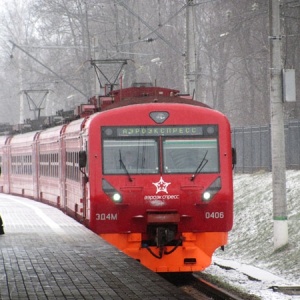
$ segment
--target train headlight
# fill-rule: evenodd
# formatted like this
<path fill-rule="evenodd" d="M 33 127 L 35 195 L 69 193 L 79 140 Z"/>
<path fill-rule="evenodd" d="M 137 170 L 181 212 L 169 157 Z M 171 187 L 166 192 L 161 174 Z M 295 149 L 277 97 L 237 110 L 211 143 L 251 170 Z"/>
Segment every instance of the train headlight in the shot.
<path fill-rule="evenodd" d="M 121 202 L 122 200 L 122 198 L 120 194 L 118 193 L 114 193 L 112 197 L 113 201 L 116 202 Z"/>
<path fill-rule="evenodd" d="M 212 195 L 209 191 L 207 191 L 203 193 L 203 200 L 205 201 L 209 201 L 211 199 Z"/>
<path fill-rule="evenodd" d="M 221 178 L 219 177 L 203 192 L 202 197 L 202 199 L 204 202 L 208 202 L 212 200 L 213 198 L 218 192 L 221 188 Z"/>
<path fill-rule="evenodd" d="M 106 180 L 104 179 L 102 179 L 102 188 L 105 194 L 107 194 L 114 203 L 121 203 L 122 201 L 122 197 L 120 193 Z"/>

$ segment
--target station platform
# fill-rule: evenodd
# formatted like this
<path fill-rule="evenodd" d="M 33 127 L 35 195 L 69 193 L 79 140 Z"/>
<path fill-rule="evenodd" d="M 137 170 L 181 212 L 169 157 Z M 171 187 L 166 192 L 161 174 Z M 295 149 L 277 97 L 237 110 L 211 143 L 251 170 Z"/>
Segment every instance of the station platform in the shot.
<path fill-rule="evenodd" d="M 103 240 L 98 236 L 56 208 L 24 198 L 4 194 L 0 194 L 0 213 L 3 220 L 5 234 L 0 235 L 0 300 L 40 299 L 106 299 L 192 299 L 192 298 L 156 274 L 144 267 Z"/>

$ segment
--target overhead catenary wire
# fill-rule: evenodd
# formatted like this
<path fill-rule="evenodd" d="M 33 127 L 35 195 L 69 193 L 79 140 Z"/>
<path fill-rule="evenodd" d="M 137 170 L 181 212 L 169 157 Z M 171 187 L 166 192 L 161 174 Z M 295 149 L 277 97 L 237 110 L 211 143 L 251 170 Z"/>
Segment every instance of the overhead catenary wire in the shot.
<path fill-rule="evenodd" d="M 13 46 L 17 48 L 23 52 L 28 56 L 37 62 L 49 71 L 68 85 L 72 87 L 75 90 L 87 98 L 88 98 L 88 96 L 71 83 L 69 82 L 61 76 L 47 66 L 32 55 L 21 47 L 12 41 L 10 39 L 9 41 Z"/>
<path fill-rule="evenodd" d="M 165 39 L 163 35 L 158 32 L 158 29 L 156 29 L 150 25 L 137 14 L 129 7 L 125 4 L 123 0 L 117 0 L 117 3 L 122 6 L 127 10 L 134 16 L 149 29 L 154 33 L 164 42 L 174 51 L 182 55 L 183 55 L 183 52 L 177 49 L 177 47 L 171 43 L 166 39 Z"/>

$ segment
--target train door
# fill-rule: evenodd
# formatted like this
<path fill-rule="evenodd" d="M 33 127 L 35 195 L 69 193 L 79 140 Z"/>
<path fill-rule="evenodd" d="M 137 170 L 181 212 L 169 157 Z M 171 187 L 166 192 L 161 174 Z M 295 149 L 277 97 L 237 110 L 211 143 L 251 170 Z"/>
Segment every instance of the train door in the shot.
<path fill-rule="evenodd" d="M 10 148 L 11 138 L 13 137 L 9 137 L 6 142 L 5 144 L 3 158 L 3 162 L 2 160 L 3 166 L 4 185 L 4 192 L 10 194 L 11 192 L 11 184 L 10 180 L 11 172 L 10 165 L 11 167 L 11 146 Z"/>
<path fill-rule="evenodd" d="M 39 152 L 40 154 L 39 147 L 39 137 L 40 133 L 37 133 L 35 137 L 34 138 L 32 146 L 33 149 L 32 154 L 32 160 L 31 164 L 32 168 L 33 184 L 33 198 L 35 199 L 39 199 L 40 192 L 39 187 L 39 169 L 40 161 Z"/>
<path fill-rule="evenodd" d="M 66 149 L 65 132 L 66 126 L 64 126 L 61 131 L 60 133 L 59 146 L 60 151 L 59 152 L 59 158 L 58 156 L 59 164 L 60 168 L 59 166 L 60 195 L 60 207 L 63 211 L 67 211 L 67 204 L 66 185 Z"/>
<path fill-rule="evenodd" d="M 88 138 L 86 134 L 82 134 L 80 137 L 81 141 L 81 147 L 79 148 L 83 149 L 79 152 L 79 166 L 81 174 L 82 200 L 83 219 L 85 224 L 88 226 L 89 225 L 90 217 L 90 195 L 89 191 L 88 170 L 88 163 L 87 159 L 88 157 L 87 152 L 88 154 Z"/>

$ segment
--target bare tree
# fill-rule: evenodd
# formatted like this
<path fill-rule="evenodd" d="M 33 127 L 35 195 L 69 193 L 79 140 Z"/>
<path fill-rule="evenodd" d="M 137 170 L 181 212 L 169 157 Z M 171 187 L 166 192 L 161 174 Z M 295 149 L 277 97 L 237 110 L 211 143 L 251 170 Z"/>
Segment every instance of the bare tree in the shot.
<path fill-rule="evenodd" d="M 0 96 L 3 104 L 1 120 L 13 123 L 23 122 L 23 111 L 25 108 L 22 97 L 22 90 L 27 88 L 27 82 L 30 82 L 34 77 L 36 82 L 38 79 L 38 75 L 36 74 L 27 57 L 18 52 L 14 51 L 13 45 L 8 40 L 13 40 L 25 46 L 29 45 L 35 30 L 34 28 L 35 18 L 28 9 L 29 4 L 25 1 L 21 3 L 17 0 L 5 5 L 2 9 L 1 26 L 2 24 L 1 39 L 1 63 L 3 72 L 1 74 L 3 86 L 2 92 Z M 20 116 L 20 110 L 22 113 Z M 21 109 L 16 109 L 18 107 Z"/>
<path fill-rule="evenodd" d="M 269 106 L 267 101 L 268 91 L 267 73 L 268 51 L 268 36 L 266 32 L 267 16 L 266 6 L 257 6 L 255 1 L 215 1 L 207 5 L 199 7 L 199 20 L 201 20 L 199 27 L 200 61 L 202 82 L 201 84 L 202 88 L 206 89 L 206 102 L 230 116 L 233 124 L 239 125 L 242 123 L 247 124 L 268 122 L 269 116 Z"/>
<path fill-rule="evenodd" d="M 113 0 L 31 0 L 23 6 L 16 0 L 9 6 L 5 7 L 1 21 L 3 29 L 0 56 L 3 69 L 10 74 L 0 74 L 6 78 L 6 84 L 3 88 L 0 97 L 13 100 L 8 105 L 18 102 L 18 93 L 22 88 L 41 88 L 50 90 L 51 112 L 62 108 L 67 109 L 85 101 L 89 97 L 97 93 L 95 72 L 91 65 L 92 59 L 127 59 L 127 64 L 123 70 L 123 84 L 127 86 L 136 81 L 146 81 L 185 91 L 185 50 L 186 29 L 185 24 L 187 0 L 154 1 L 140 0 Z M 264 0 L 217 0 L 215 1 L 193 1 L 194 27 L 192 35 L 195 39 L 198 69 L 196 70 L 199 88 L 198 99 L 227 114 L 233 126 L 237 126 L 269 123 L 268 52 L 268 10 Z M 300 50 L 297 40 L 299 22 L 297 1 L 284 0 L 282 8 L 285 28 L 284 37 L 285 52 L 284 63 L 286 68 L 296 68 L 299 64 Z M 9 59 L 12 45 L 7 40 L 12 40 L 54 72 L 48 70 L 19 50 L 13 49 L 13 59 Z M 298 118 L 300 111 L 299 104 L 286 104 L 286 118 Z M 107 66 L 108 78 L 112 77 L 114 72 L 111 66 Z M 21 82 L 24 87 L 15 88 Z M 300 75 L 296 71 L 298 83 Z M 75 86 L 80 92 L 71 87 Z"/>

